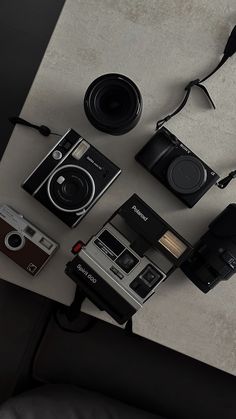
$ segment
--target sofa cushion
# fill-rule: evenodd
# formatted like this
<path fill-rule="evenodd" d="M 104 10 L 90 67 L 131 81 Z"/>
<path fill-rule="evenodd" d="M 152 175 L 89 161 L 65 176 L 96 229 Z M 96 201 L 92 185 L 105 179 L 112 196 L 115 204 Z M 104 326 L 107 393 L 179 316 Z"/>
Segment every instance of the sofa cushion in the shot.
<path fill-rule="evenodd" d="M 72 386 L 62 385 L 46 385 L 35 389 L 11 399 L 4 404 L 0 409 L 0 418 L 3 419 L 91 419 L 164 419 L 159 416 L 143 411 L 102 395 Z"/>
<path fill-rule="evenodd" d="M 232 376 L 186 356 L 136 335 L 128 335 L 120 328 L 98 320 L 94 321 L 89 329 L 84 326 L 85 332 L 75 333 L 76 325 L 81 327 L 83 319 L 85 326 L 93 318 L 81 313 L 80 320 L 74 322 L 69 325 L 64 322 L 62 326 L 67 326 L 64 330 L 52 319 L 42 340 L 35 358 L 33 371 L 35 378 L 46 383 L 56 383 L 69 384 L 95 391 L 148 411 L 170 418 L 187 419 L 236 419 L 236 379 Z M 74 333 L 66 331 L 70 326 Z"/>

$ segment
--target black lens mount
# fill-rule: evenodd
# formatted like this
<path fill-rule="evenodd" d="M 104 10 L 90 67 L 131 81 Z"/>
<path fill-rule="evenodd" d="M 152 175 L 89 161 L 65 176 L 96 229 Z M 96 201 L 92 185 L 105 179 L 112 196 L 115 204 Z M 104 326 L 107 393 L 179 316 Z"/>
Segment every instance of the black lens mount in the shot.
<path fill-rule="evenodd" d="M 114 73 L 110 73 L 101 76 L 92 82 L 86 92 L 84 100 L 84 106 L 85 112 L 91 124 L 101 131 L 114 135 L 121 135 L 126 133 L 136 126 L 140 118 L 142 110 L 142 99 L 140 91 L 133 81 L 123 75 Z"/>

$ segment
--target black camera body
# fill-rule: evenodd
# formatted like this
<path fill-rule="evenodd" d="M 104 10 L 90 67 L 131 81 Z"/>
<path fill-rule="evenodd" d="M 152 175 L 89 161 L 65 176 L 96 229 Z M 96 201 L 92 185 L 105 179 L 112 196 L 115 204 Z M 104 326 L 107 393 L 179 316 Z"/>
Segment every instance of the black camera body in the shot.
<path fill-rule="evenodd" d="M 72 250 L 76 257 L 67 264 L 65 272 L 83 290 L 90 300 L 96 304 L 100 309 L 105 310 L 119 323 L 123 324 L 146 302 L 162 283 L 189 255 L 192 249 L 188 242 L 157 214 L 140 198 L 134 193 L 112 216 L 97 234 L 96 234 L 85 244 L 77 243 Z"/>
<path fill-rule="evenodd" d="M 140 150 L 136 156 L 136 160 L 152 174 L 165 186 L 190 208 L 194 206 L 202 197 L 217 181 L 219 177 L 209 166 L 198 157 L 177 138 L 170 131 L 165 128 L 160 128 L 145 146 Z"/>
<path fill-rule="evenodd" d="M 113 182 L 121 172 L 119 168 L 75 131 L 70 129 L 60 140 L 22 185 L 22 187 L 39 201 L 70 227 L 75 227 Z"/>
<path fill-rule="evenodd" d="M 187 260 L 181 265 L 181 269 L 192 282 L 202 291 L 206 293 L 214 287 L 222 280 L 228 280 L 236 271 L 236 204 L 231 204 L 226 207 L 226 209 L 222 212 L 210 223 L 208 231 L 204 234 L 195 246 L 193 252 Z"/>

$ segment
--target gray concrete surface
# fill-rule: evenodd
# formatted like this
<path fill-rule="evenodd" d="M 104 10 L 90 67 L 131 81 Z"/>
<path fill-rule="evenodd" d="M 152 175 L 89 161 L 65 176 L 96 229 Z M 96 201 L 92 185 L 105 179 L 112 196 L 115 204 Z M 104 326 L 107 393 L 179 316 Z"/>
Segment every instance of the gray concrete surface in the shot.
<path fill-rule="evenodd" d="M 69 248 L 78 239 L 85 240 L 98 229 L 111 213 L 135 191 L 177 230 L 193 243 L 205 230 L 210 220 L 229 203 L 235 200 L 235 186 L 234 182 L 224 193 L 215 187 L 191 210 L 186 208 L 134 161 L 134 155 L 153 133 L 156 120 L 174 108 L 180 99 L 186 82 L 204 74 L 217 63 L 230 31 L 236 20 L 236 1 L 209 0 L 144 1 L 134 0 L 67 0 L 66 4 L 22 112 L 22 116 L 37 123 L 45 123 L 61 134 L 71 126 L 89 140 L 123 169 L 123 173 L 75 230 L 71 231 L 35 200 L 20 189 L 20 184 L 56 142 L 56 138 L 45 139 L 23 126 L 15 129 L 0 167 L 0 188 L 1 200 L 14 206 L 61 243 L 61 249 L 44 271 L 34 281 L 0 254 L 0 277 L 69 305 L 74 296 L 74 285 L 63 273 L 65 263 L 70 257 Z M 176 272 L 145 305 L 134 317 L 134 330 L 139 334 L 236 375 L 236 279 L 220 285 L 207 295 L 203 294 L 179 272 Z M 206 83 L 217 105 L 216 111 L 211 110 L 199 92 L 194 91 L 187 108 L 166 126 L 213 168 L 224 175 L 236 166 L 235 141 L 236 58 L 234 56 L 217 75 Z M 99 132 L 88 123 L 83 111 L 83 97 L 88 84 L 99 75 L 108 72 L 120 72 L 132 78 L 139 85 L 144 101 L 144 109 L 141 121 L 135 129 L 122 137 L 113 137 Z M 95 308 L 91 303 L 85 303 L 84 310 L 96 316 L 110 321 L 109 317 Z"/>

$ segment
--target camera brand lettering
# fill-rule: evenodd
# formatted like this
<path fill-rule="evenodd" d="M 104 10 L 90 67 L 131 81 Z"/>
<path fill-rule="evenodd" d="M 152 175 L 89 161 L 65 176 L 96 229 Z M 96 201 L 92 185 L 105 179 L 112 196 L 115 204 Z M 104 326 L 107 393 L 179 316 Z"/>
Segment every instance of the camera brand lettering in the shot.
<path fill-rule="evenodd" d="M 77 267 L 78 271 L 80 272 L 88 278 L 91 282 L 95 284 L 97 281 L 97 279 L 90 273 L 80 264 L 78 264 Z"/>
<path fill-rule="evenodd" d="M 132 209 L 142 220 L 146 222 L 148 219 L 148 217 L 143 214 L 136 206 L 137 205 L 133 205 L 132 208 Z"/>
<path fill-rule="evenodd" d="M 102 167 L 95 162 L 90 156 L 88 156 L 85 158 L 97 168 L 97 169 L 102 170 Z"/>
<path fill-rule="evenodd" d="M 181 143 L 178 145 L 189 154 L 191 154 L 190 150 L 183 144 Z"/>

